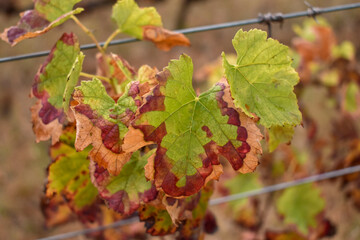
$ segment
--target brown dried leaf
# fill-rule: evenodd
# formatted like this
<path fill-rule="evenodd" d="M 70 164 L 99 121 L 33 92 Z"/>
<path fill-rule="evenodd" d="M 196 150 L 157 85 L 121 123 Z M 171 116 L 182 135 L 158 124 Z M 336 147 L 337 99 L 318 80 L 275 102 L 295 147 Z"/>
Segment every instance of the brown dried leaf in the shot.
<path fill-rule="evenodd" d="M 182 34 L 171 31 L 158 26 L 152 26 L 148 25 L 150 26 L 144 26 L 143 29 L 143 39 L 150 41 L 151 41 L 160 49 L 165 51 L 169 51 L 172 47 L 177 46 L 189 46 L 191 45 L 189 39 Z"/>
<path fill-rule="evenodd" d="M 50 139 L 51 137 L 52 141 L 52 145 L 59 141 L 60 136 L 62 132 L 63 125 L 56 119 L 45 125 L 39 115 L 40 112 L 43 107 L 41 100 L 37 100 L 36 104 L 34 105 L 30 108 L 31 112 L 33 127 L 33 132 L 35 133 L 36 137 L 36 142 L 45 141 Z"/>

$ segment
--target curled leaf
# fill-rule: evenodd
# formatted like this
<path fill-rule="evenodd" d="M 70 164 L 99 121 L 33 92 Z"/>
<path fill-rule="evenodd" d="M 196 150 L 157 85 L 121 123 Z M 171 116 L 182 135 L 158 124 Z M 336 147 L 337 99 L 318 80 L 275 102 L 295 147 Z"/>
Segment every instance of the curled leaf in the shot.
<path fill-rule="evenodd" d="M 170 61 L 170 65 L 157 75 L 159 84 L 146 98 L 146 102 L 139 110 L 139 116 L 134 123 L 134 127 L 143 131 L 146 141 L 158 143 L 154 164 L 154 177 L 156 187 L 163 190 L 167 194 L 174 197 L 189 196 L 197 192 L 211 179 L 218 179 L 221 174 L 221 168 L 218 155 L 224 156 L 231 164 L 234 169 L 243 173 L 253 171 L 258 163 L 256 154 L 262 152 L 259 143 L 261 135 L 254 122 L 230 106 L 231 98 L 225 91 L 226 87 L 225 83 L 220 83 L 197 97 L 192 86 L 192 79 L 193 67 L 191 58 L 183 54 L 179 60 Z M 251 130 L 255 133 L 251 136 Z"/>
<path fill-rule="evenodd" d="M 160 49 L 165 51 L 169 51 L 172 47 L 177 46 L 190 46 L 190 42 L 188 38 L 187 38 L 182 34 L 171 31 L 168 30 L 161 27 L 153 26 L 145 26 L 143 29 L 143 39 L 151 41 Z"/>
<path fill-rule="evenodd" d="M 73 65 L 80 53 L 80 49 L 78 41 L 75 35 L 64 33 L 53 48 L 43 65 L 39 69 L 37 74 L 35 77 L 32 89 L 32 95 L 39 99 L 35 106 L 31 107 L 33 123 L 33 130 L 37 137 L 37 141 L 42 141 L 47 140 L 52 136 L 52 144 L 56 143 L 61 133 L 60 131 L 65 120 L 65 117 L 63 107 L 65 106 L 63 102 L 64 94 L 66 94 L 65 99 L 69 99 L 73 89 L 74 82 L 77 81 L 77 76 L 70 76 L 69 73 L 73 70 Z M 67 81 L 69 76 L 73 80 Z"/>
<path fill-rule="evenodd" d="M 82 69 L 83 62 L 85 57 L 81 51 L 78 56 L 77 56 L 69 73 L 67 77 L 67 82 L 65 86 L 63 97 L 63 107 L 64 111 L 68 116 L 68 112 L 70 105 L 70 100 L 75 87 L 76 86 L 79 79 L 80 73 Z"/>
<path fill-rule="evenodd" d="M 34 0 L 35 5 L 34 10 L 30 10 L 20 13 L 20 19 L 16 26 L 13 26 L 4 30 L 4 32 L 0 35 L 3 40 L 7 42 L 13 46 L 25 39 L 32 38 L 36 37 L 45 33 L 68 20 L 72 15 L 77 14 L 83 11 L 83 8 L 78 8 L 72 11 L 73 5 L 82 0 L 69 0 L 65 1 L 53 0 Z"/>

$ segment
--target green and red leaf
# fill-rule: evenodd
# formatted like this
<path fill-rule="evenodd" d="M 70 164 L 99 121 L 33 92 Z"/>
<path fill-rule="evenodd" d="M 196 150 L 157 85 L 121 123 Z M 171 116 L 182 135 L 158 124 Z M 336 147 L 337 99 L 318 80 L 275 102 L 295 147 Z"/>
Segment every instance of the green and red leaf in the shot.
<path fill-rule="evenodd" d="M 74 64 L 80 55 L 80 49 L 78 41 L 75 35 L 71 33 L 70 34 L 64 33 L 60 39 L 53 48 L 43 65 L 39 69 L 34 81 L 32 89 L 32 95 L 39 99 L 35 105 L 31 108 L 33 123 L 33 129 L 36 135 L 37 141 L 41 141 L 48 140 L 51 136 L 53 144 L 57 142 L 61 133 L 62 125 L 65 120 L 65 116 L 63 108 L 65 106 L 63 102 L 68 103 L 72 92 L 78 78 L 77 74 L 69 75 L 74 67 Z M 81 66 L 76 67 L 81 69 Z"/>
<path fill-rule="evenodd" d="M 288 53 L 288 47 L 271 38 L 267 38 L 266 32 L 254 29 L 247 32 L 239 30 L 232 41 L 237 54 L 237 59 L 235 64 L 229 64 L 223 52 L 223 63 L 225 70 L 225 74 L 230 86 L 232 96 L 234 99 L 235 106 L 241 108 L 248 116 L 253 117 L 253 113 L 260 118 L 259 123 L 268 128 L 275 126 L 282 126 L 285 124 L 292 126 L 300 124 L 302 118 L 299 109 L 296 96 L 293 91 L 294 87 L 299 81 L 298 75 L 291 65 L 292 61 Z"/>
<path fill-rule="evenodd" d="M 28 10 L 20 14 L 20 19 L 16 26 L 13 26 L 4 30 L 4 31 L 0 36 L 3 40 L 7 42 L 13 46 L 25 39 L 32 38 L 36 37 L 45 33 L 68 20 L 72 16 L 79 13 L 83 11 L 83 9 L 79 8 L 72 10 L 74 5 L 82 0 L 69 0 L 65 1 L 59 0 L 34 0 L 35 5 L 34 10 Z"/>
<path fill-rule="evenodd" d="M 190 41 L 182 34 L 170 31 L 162 28 L 162 22 L 161 17 L 158 13 L 154 7 L 150 7 L 140 8 L 134 0 L 118 0 L 116 4 L 113 7 L 112 19 L 117 23 L 118 29 L 122 32 L 137 38 L 151 41 L 159 48 L 166 51 L 170 49 L 175 46 L 190 46 Z"/>
<path fill-rule="evenodd" d="M 154 178 L 156 187 L 163 190 L 167 195 L 176 197 L 192 195 L 197 192 L 211 179 L 218 179 L 221 174 L 222 170 L 219 160 L 220 155 L 224 156 L 231 164 L 235 170 L 244 173 L 254 171 L 258 163 L 257 154 L 261 153 L 261 147 L 259 142 L 262 137 L 254 122 L 233 106 L 231 97 L 226 82 L 219 83 L 203 94 L 197 97 L 192 86 L 192 79 L 193 67 L 191 58 L 183 54 L 179 60 L 170 61 L 170 65 L 157 75 L 159 85 L 154 88 L 151 94 L 146 97 L 146 102 L 139 110 L 139 115 L 133 127 L 142 130 L 146 141 L 157 143 L 158 147 L 154 161 Z"/>
<path fill-rule="evenodd" d="M 139 217 L 141 221 L 145 221 L 145 224 L 146 232 L 154 236 L 162 236 L 174 233 L 177 229 L 177 226 L 173 223 L 171 218 L 165 207 L 161 208 L 148 204 L 144 205 L 143 204 L 139 210 Z"/>
<path fill-rule="evenodd" d="M 179 230 L 181 234 L 182 239 L 199 239 L 202 232 L 202 227 L 207 223 L 211 222 L 211 226 L 208 226 L 207 231 L 211 233 L 215 232 L 217 228 L 216 221 L 215 217 L 207 210 L 208 206 L 209 200 L 213 192 L 214 186 L 214 182 L 209 182 L 199 193 L 194 196 L 196 201 L 192 201 L 187 202 L 187 206 L 186 210 L 191 212 L 191 215 L 186 218 Z M 194 197 L 190 198 L 194 199 Z"/>
<path fill-rule="evenodd" d="M 139 210 L 139 214 L 140 220 L 145 222 L 145 226 L 151 235 L 160 236 L 174 233 L 175 231 L 179 231 L 181 236 L 185 239 L 192 239 L 199 233 L 201 228 L 205 223 L 206 217 L 210 218 L 214 223 L 214 221 L 207 211 L 208 202 L 213 192 L 213 182 L 209 182 L 201 191 L 191 196 L 185 198 L 179 199 L 168 197 L 162 193 L 159 193 L 158 198 L 154 201 L 142 206 Z M 216 229 L 207 229 L 210 231 Z"/>
<path fill-rule="evenodd" d="M 91 182 L 88 166 L 89 166 L 89 162 L 88 158 L 89 148 L 81 152 L 77 152 L 74 147 L 75 139 L 75 126 L 72 125 L 65 128 L 60 138 L 60 141 L 50 147 L 50 155 L 53 161 L 48 168 L 48 181 L 46 187 L 46 195 L 49 199 L 54 195 L 60 195 L 66 198 L 69 206 L 76 211 L 80 211 L 84 208 L 91 206 L 97 199 L 98 192 Z"/>
<path fill-rule="evenodd" d="M 145 178 L 144 167 L 146 165 L 148 158 L 152 157 L 153 151 L 151 151 L 141 157 L 139 151 L 138 151 L 132 155 L 130 160 L 124 165 L 121 172 L 116 176 L 112 175 L 105 169 L 93 162 L 91 169 L 91 173 L 93 182 L 98 189 L 100 195 L 105 201 L 110 208 L 124 215 L 130 215 L 136 211 L 142 203 L 146 203 L 153 200 L 157 197 L 157 192 L 152 183 Z"/>
<path fill-rule="evenodd" d="M 76 149 L 81 151 L 91 144 L 93 147 L 89 154 L 91 158 L 100 166 L 108 170 L 111 175 L 118 175 L 124 164 L 129 161 L 133 152 L 146 145 L 143 139 L 143 135 L 140 130 L 136 130 L 129 125 L 134 118 L 137 108 L 141 105 L 142 99 L 140 95 L 141 84 L 138 82 L 133 82 L 129 83 L 123 95 L 115 101 L 108 95 L 104 87 L 99 79 L 94 78 L 92 81 L 82 81 L 81 86 L 76 87 L 73 97 L 78 103 L 76 106 L 72 106 L 77 124 L 77 136 L 75 145 Z"/>

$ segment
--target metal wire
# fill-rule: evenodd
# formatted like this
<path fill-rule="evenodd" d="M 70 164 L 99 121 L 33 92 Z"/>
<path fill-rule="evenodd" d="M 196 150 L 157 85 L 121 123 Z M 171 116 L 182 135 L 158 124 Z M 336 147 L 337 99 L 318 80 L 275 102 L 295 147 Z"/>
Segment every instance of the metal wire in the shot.
<path fill-rule="evenodd" d="M 360 172 L 360 165 L 355 166 L 333 171 L 308 177 L 288 182 L 273 185 L 262 188 L 228 196 L 218 198 L 210 200 L 209 205 L 212 206 L 221 204 L 233 201 L 251 197 L 263 194 L 281 190 L 292 187 L 298 186 L 303 184 L 310 183 L 342 176 L 355 173 Z M 80 235 L 92 233 L 102 231 L 108 229 L 126 225 L 134 223 L 138 221 L 137 216 L 132 218 L 118 221 L 111 224 L 91 229 L 86 229 L 82 230 L 58 235 L 39 239 L 37 240 L 60 240 Z"/>
<path fill-rule="evenodd" d="M 131 224 L 137 222 L 138 222 L 138 217 L 134 217 L 127 219 L 118 221 L 108 225 L 100 226 L 101 227 L 92 228 L 76 231 L 66 233 L 53 236 L 39 239 L 37 240 L 58 240 L 70 238 L 75 237 L 81 235 L 89 234 L 105 230 L 110 228 L 114 228 L 122 226 Z"/>
<path fill-rule="evenodd" d="M 264 22 L 263 18 L 260 17 L 258 18 L 224 23 L 195 27 L 178 30 L 175 30 L 175 32 L 186 34 L 196 33 L 201 32 L 221 29 L 241 26 L 260 23 Z M 311 8 L 311 11 L 302 11 L 285 14 L 278 13 L 275 15 L 281 15 L 282 20 L 308 16 L 313 17 L 316 15 L 333 12 L 353 9 L 360 8 L 360 3 L 352 3 L 354 4 L 337 5 L 337 6 L 322 8 Z M 0 58 L 0 63 L 27 59 L 39 57 L 48 55 L 50 51 L 42 51 L 33 53 L 7 57 Z M 122 39 L 114 40 L 109 43 L 109 46 L 135 42 L 140 40 L 133 38 L 124 38 Z M 81 46 L 81 50 L 93 49 L 96 48 L 96 44 L 86 44 Z M 106 43 L 101 41 L 100 46 L 102 46 Z"/>

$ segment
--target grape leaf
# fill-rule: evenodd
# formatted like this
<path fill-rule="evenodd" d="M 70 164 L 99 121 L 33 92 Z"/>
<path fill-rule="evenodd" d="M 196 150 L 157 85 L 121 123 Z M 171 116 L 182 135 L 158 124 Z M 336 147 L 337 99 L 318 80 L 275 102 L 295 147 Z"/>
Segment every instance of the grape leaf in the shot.
<path fill-rule="evenodd" d="M 211 196 L 213 192 L 214 186 L 214 182 L 209 182 L 197 195 L 196 200 L 198 201 L 187 202 L 187 206 L 186 210 L 191 212 L 191 217 L 187 218 L 183 224 L 179 229 L 182 239 L 199 239 L 199 236 L 201 233 L 202 224 L 204 223 L 207 214 L 212 214 L 207 211 L 208 203 Z M 207 229 L 211 231 L 216 231 L 216 220 L 214 219 L 212 220 L 215 221 L 215 226 L 212 227 L 215 229 Z"/>
<path fill-rule="evenodd" d="M 75 62 L 80 52 L 80 49 L 78 41 L 75 35 L 71 33 L 70 34 L 64 33 L 60 39 L 52 49 L 44 64 L 40 67 L 36 76 L 35 77 L 32 89 L 32 95 L 40 100 L 31 108 L 33 123 L 33 129 L 36 136 L 37 142 L 47 140 L 51 137 L 53 144 L 57 142 L 61 132 L 62 125 L 65 119 L 63 108 L 63 100 L 65 89 L 68 89 L 66 94 L 71 95 L 72 90 L 70 85 L 73 85 L 73 80 L 69 81 L 70 86 L 67 86 L 68 80 L 67 82 L 68 75 L 72 69 Z M 72 78 L 76 78 L 74 75 Z"/>
<path fill-rule="evenodd" d="M 82 81 L 80 86 L 75 88 L 73 97 L 79 104 L 72 107 L 74 112 L 77 123 L 77 136 L 75 145 L 76 149 L 81 151 L 91 144 L 93 147 L 89 154 L 92 160 L 96 162 L 102 167 L 108 170 L 110 174 L 115 175 L 119 174 L 122 167 L 125 163 L 129 161 L 133 152 L 147 144 L 143 139 L 143 135 L 140 130 L 136 130 L 130 126 L 130 122 L 134 119 L 137 108 L 141 103 L 141 99 L 139 95 L 141 87 L 139 82 L 133 82 L 129 84 L 126 90 L 120 98 L 115 102 L 107 93 L 104 87 L 99 79 L 95 78 L 91 81 Z"/>
<path fill-rule="evenodd" d="M 112 18 L 116 23 L 120 31 L 127 34 L 135 37 L 139 39 L 143 39 L 151 41 L 159 48 L 163 50 L 170 50 L 174 46 L 180 45 L 185 46 L 189 46 L 190 44 L 189 40 L 182 34 L 173 32 L 162 28 L 162 22 L 161 17 L 158 13 L 154 7 L 139 8 L 138 4 L 133 0 L 118 0 L 116 4 L 113 7 Z"/>
<path fill-rule="evenodd" d="M 231 97 L 225 82 L 219 83 L 203 94 L 197 97 L 192 86 L 192 79 L 193 67 L 191 58 L 183 54 L 179 60 L 172 60 L 167 68 L 157 75 L 159 85 L 154 88 L 152 93 L 146 97 L 146 102 L 139 110 L 139 115 L 134 122 L 134 127 L 142 130 L 146 141 L 151 141 L 158 144 L 154 164 L 154 178 L 156 187 L 162 189 L 170 196 L 189 196 L 197 192 L 211 179 L 218 179 L 222 171 L 218 155 L 224 156 L 231 164 L 234 169 L 243 173 L 254 171 L 258 163 L 257 154 L 262 152 L 259 142 L 262 137 L 254 122 L 231 106 Z"/>
<path fill-rule="evenodd" d="M 317 227 L 317 222 L 315 217 L 324 209 L 325 205 L 325 201 L 320 195 L 320 191 L 315 185 L 309 184 L 305 184 L 303 185 L 286 189 L 282 194 L 280 198 L 277 200 L 276 205 L 278 212 L 285 216 L 285 223 L 296 224 L 301 233 L 307 234 L 309 227 Z"/>
<path fill-rule="evenodd" d="M 145 221 L 145 227 L 147 228 L 147 232 L 153 235 L 159 236 L 173 233 L 177 230 L 184 239 L 198 239 L 193 236 L 198 233 L 205 218 L 206 217 L 208 202 L 213 192 L 213 182 L 209 182 L 201 191 L 191 196 L 181 199 L 177 199 L 165 196 L 159 192 L 158 199 L 148 204 L 141 207 L 139 211 L 139 216 L 141 221 Z M 176 214 L 176 219 L 173 218 Z"/>
<path fill-rule="evenodd" d="M 258 199 L 240 199 L 242 200 L 233 201 L 229 203 L 229 207 L 232 215 L 235 220 L 239 224 L 244 227 L 252 230 L 256 230 L 259 225 L 261 221 L 258 213 L 259 209 L 258 204 Z M 262 187 L 258 174 L 254 173 L 248 173 L 250 174 L 239 175 L 229 180 L 225 181 L 224 185 L 226 189 L 228 189 L 230 193 L 228 194 L 236 194 L 257 189 Z"/>
<path fill-rule="evenodd" d="M 91 167 L 91 173 L 94 184 L 98 188 L 100 196 L 104 199 L 109 207 L 118 212 L 124 215 L 130 215 L 139 208 L 140 204 L 154 200 L 158 194 L 152 183 L 147 181 L 144 175 L 144 167 L 148 159 L 155 152 L 153 150 L 142 156 L 141 157 L 139 151 L 135 152 L 131 157 L 131 158 L 123 167 L 119 175 L 115 176 L 110 175 L 108 171 L 94 163 Z"/>
<path fill-rule="evenodd" d="M 50 197 L 44 196 L 41 198 L 41 211 L 45 218 L 45 223 L 46 227 L 53 227 L 59 225 L 60 225 L 69 221 L 73 218 L 73 213 L 66 201 L 61 195 L 57 194 L 55 195 Z"/>
<path fill-rule="evenodd" d="M 269 134 L 268 143 L 269 147 L 269 151 L 271 152 L 275 150 L 279 144 L 284 143 L 289 143 L 292 139 L 294 132 L 294 128 L 293 126 L 285 125 L 283 126 L 275 126 L 271 128 L 268 130 Z"/>
<path fill-rule="evenodd" d="M 224 185 L 230 192 L 230 194 L 236 194 L 253 190 L 257 189 L 262 187 L 258 174 L 254 173 L 248 173 L 250 174 L 239 175 L 229 180 L 225 181 Z M 230 203 L 232 210 L 235 214 L 249 199 L 243 199 L 235 201 L 234 201 Z"/>
<path fill-rule="evenodd" d="M 333 58 L 343 58 L 349 60 L 354 60 L 356 52 L 353 43 L 349 41 L 345 41 L 340 44 L 332 48 L 332 54 Z"/>
<path fill-rule="evenodd" d="M 141 221 L 145 221 L 145 224 L 146 232 L 154 236 L 161 236 L 174 233 L 177 229 L 177 226 L 173 223 L 171 218 L 165 208 L 158 208 L 152 205 L 148 204 L 144 205 L 143 204 L 139 210 L 139 217 Z"/>
<path fill-rule="evenodd" d="M 102 82 L 110 96 L 115 96 L 118 94 L 115 92 L 122 93 L 125 91 L 127 85 L 132 81 L 137 81 L 140 83 L 139 88 L 141 96 L 148 92 L 151 88 L 158 84 L 155 76 L 158 71 L 156 68 L 152 68 L 148 65 L 144 65 L 139 68 L 137 72 L 135 70 L 126 60 L 119 56 L 115 54 L 106 55 L 98 54 L 97 57 L 97 75 L 106 77 L 110 79 L 111 83 L 106 82 L 104 81 Z M 113 89 L 116 88 L 116 91 Z"/>
<path fill-rule="evenodd" d="M 259 123 L 268 128 L 275 126 L 283 126 L 285 123 L 292 126 L 297 125 L 301 122 L 301 114 L 298 108 L 296 96 L 293 92 L 294 85 L 298 83 L 299 77 L 291 65 L 292 60 L 288 55 L 288 48 L 272 38 L 267 39 L 267 33 L 260 30 L 254 29 L 248 32 L 238 31 L 233 40 L 233 45 L 237 53 L 237 59 L 236 64 L 232 65 L 227 60 L 224 53 L 222 55 L 226 78 L 228 79 L 233 99 L 234 97 L 235 106 L 241 108 L 248 116 L 253 117 L 254 112 L 260 119 Z"/>
<path fill-rule="evenodd" d="M 169 51 L 172 48 L 176 46 L 189 46 L 191 45 L 189 39 L 183 35 L 183 34 L 168 30 L 161 27 L 153 26 L 144 26 L 143 29 L 143 39 L 146 40 L 151 41 L 160 49 L 165 51 Z"/>
<path fill-rule="evenodd" d="M 81 0 L 69 0 L 65 1 L 61 0 L 34 0 L 35 6 L 34 10 L 28 10 L 20 14 L 20 19 L 16 26 L 13 26 L 4 30 L 4 31 L 0 36 L 3 40 L 7 42 L 13 46 L 25 39 L 32 38 L 36 37 L 45 33 L 68 20 L 73 14 L 78 14 L 84 10 L 80 8 L 73 10 L 72 9 L 74 5 Z"/>
<path fill-rule="evenodd" d="M 298 34 L 300 38 L 296 38 L 293 40 L 293 44 L 296 50 L 301 56 L 305 64 L 307 64 L 311 61 L 315 60 L 315 61 L 319 60 L 326 61 L 330 59 L 332 55 L 332 50 L 336 44 L 336 38 L 334 32 L 328 24 L 324 18 L 320 18 L 320 22 L 317 22 L 312 19 L 308 19 L 303 23 L 303 27 L 296 25 L 294 27 L 294 31 Z"/>
<path fill-rule="evenodd" d="M 50 22 L 54 21 L 58 18 L 62 16 L 62 15 L 71 11 L 72 11 L 73 7 L 76 3 L 83 1 L 81 0 L 69 0 L 65 1 L 61 0 L 35 0 L 34 2 L 35 6 L 35 10 L 43 16 Z"/>
<path fill-rule="evenodd" d="M 112 81 L 109 83 L 103 81 L 103 85 L 107 88 L 106 89 L 110 96 L 115 96 L 117 92 L 123 93 L 128 83 L 135 79 L 136 72 L 134 68 L 124 59 L 116 54 L 106 55 L 99 53 L 97 56 L 97 75 L 107 77 Z M 113 89 L 116 88 L 116 91 Z"/>
<path fill-rule="evenodd" d="M 327 23 L 325 19 L 321 18 L 320 17 L 319 21 L 315 21 L 312 19 L 304 20 L 303 27 L 296 25 L 294 27 L 294 31 L 300 36 L 297 38 L 293 38 L 292 43 L 296 51 L 300 56 L 300 63 L 297 69 L 299 73 L 300 77 L 302 83 L 307 83 L 311 81 L 311 77 L 314 71 L 314 67 L 319 63 L 324 62 L 331 60 L 333 50 L 336 44 L 336 38 L 334 33 L 330 26 Z"/>
<path fill-rule="evenodd" d="M 46 196 L 50 197 L 55 194 L 64 195 L 72 208 L 80 210 L 93 204 L 96 199 L 98 192 L 91 182 L 88 168 L 89 164 L 88 156 L 89 148 L 81 152 L 77 152 L 74 147 L 75 137 L 75 126 L 72 125 L 65 128 L 59 142 L 50 147 L 50 155 L 53 161 L 48 168 L 48 182 L 46 186 Z"/>

